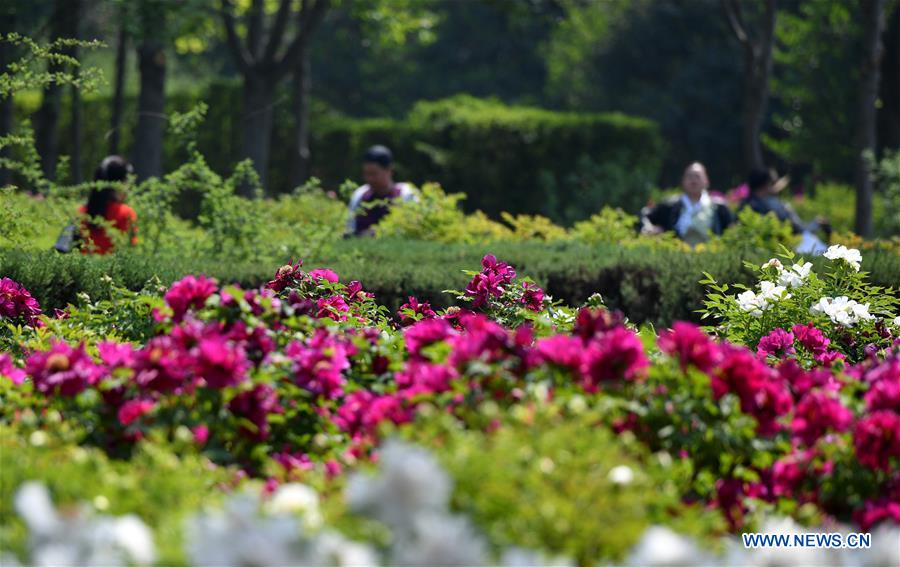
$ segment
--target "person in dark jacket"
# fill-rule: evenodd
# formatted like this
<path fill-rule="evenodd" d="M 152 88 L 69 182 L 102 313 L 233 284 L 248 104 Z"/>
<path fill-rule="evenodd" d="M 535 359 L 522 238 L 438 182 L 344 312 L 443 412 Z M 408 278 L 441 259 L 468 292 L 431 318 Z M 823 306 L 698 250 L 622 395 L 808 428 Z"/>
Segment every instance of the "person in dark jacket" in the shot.
<path fill-rule="evenodd" d="M 685 169 L 682 179 L 683 193 L 666 199 L 651 209 L 645 211 L 643 217 L 643 231 L 649 233 L 658 233 L 666 231 L 673 231 L 684 241 L 692 246 L 709 240 L 711 235 L 719 235 L 734 222 L 734 216 L 723 199 L 708 194 L 709 180 L 705 167 L 700 162 L 694 162 Z"/>
<path fill-rule="evenodd" d="M 824 231 L 826 235 L 830 234 L 830 226 L 826 218 L 821 217 L 809 222 L 804 222 L 792 207 L 782 202 L 778 197 L 779 192 L 783 188 L 777 184 L 771 171 L 764 169 L 755 169 L 748 175 L 748 184 L 750 193 L 741 203 L 738 211 L 748 207 L 758 214 L 765 215 L 769 213 L 775 214 L 780 221 L 789 221 L 795 234 L 801 234 L 806 232 L 814 233 L 820 229 Z"/>

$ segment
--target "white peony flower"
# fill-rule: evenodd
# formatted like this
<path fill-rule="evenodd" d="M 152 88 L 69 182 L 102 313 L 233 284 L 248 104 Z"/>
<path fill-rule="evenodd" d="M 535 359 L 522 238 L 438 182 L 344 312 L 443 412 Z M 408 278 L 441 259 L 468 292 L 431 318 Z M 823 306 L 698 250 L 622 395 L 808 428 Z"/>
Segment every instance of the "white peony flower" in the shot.
<path fill-rule="evenodd" d="M 380 470 L 377 476 L 352 475 L 348 481 L 345 494 L 348 505 L 353 511 L 368 513 L 392 527 L 406 527 L 412 516 L 417 512 L 446 510 L 452 488 L 450 478 L 437 461 L 428 451 L 405 443 L 389 440 L 384 445 L 379 454 Z"/>
<path fill-rule="evenodd" d="M 410 532 L 395 534 L 396 540 L 392 550 L 391 565 L 468 566 L 486 565 L 488 548 L 486 542 L 478 535 L 469 521 L 464 516 L 450 515 L 445 512 L 433 513 L 417 513 L 413 518 Z"/>
<path fill-rule="evenodd" d="M 757 295 L 750 289 L 739 294 L 735 298 L 740 309 L 749 313 L 755 317 L 761 317 L 764 309 L 768 307 L 762 299 L 757 297 Z"/>
<path fill-rule="evenodd" d="M 874 316 L 869 313 L 869 303 L 861 304 L 844 296 L 840 296 L 835 298 L 828 297 L 824 297 L 810 307 L 810 313 L 814 315 L 819 315 L 823 314 L 829 317 L 833 323 L 849 327 L 851 327 L 861 321 L 874 319 Z"/>
<path fill-rule="evenodd" d="M 763 312 L 767 310 L 776 302 L 781 300 L 790 298 L 791 294 L 787 293 L 786 287 L 767 281 L 760 281 L 760 291 L 758 294 L 750 290 L 741 293 L 735 297 L 738 304 L 739 308 L 749 313 L 755 317 L 761 317 Z"/>
<path fill-rule="evenodd" d="M 271 499 L 265 506 L 266 512 L 273 515 L 286 514 L 300 514 L 303 519 L 303 523 L 306 528 L 314 530 L 322 526 L 322 518 L 319 507 L 319 496 L 314 490 L 307 486 L 297 483 L 288 483 L 278 487 Z"/>
<path fill-rule="evenodd" d="M 774 267 L 780 269 L 783 267 L 782 263 L 776 258 L 772 258 L 761 266 L 762 269 L 766 269 L 770 267 Z"/>
<path fill-rule="evenodd" d="M 862 259 L 861 254 L 858 249 L 849 249 L 842 245 L 833 245 L 827 249 L 827 250 L 824 254 L 825 257 L 831 260 L 842 260 L 846 262 L 858 272 L 860 269 Z"/>
<path fill-rule="evenodd" d="M 610 470 L 608 477 L 614 484 L 623 485 L 630 484 L 634 478 L 634 472 L 627 466 L 623 465 L 619 465 Z"/>
<path fill-rule="evenodd" d="M 812 265 L 809 261 L 803 264 L 795 264 L 789 269 L 780 270 L 779 275 L 778 284 L 787 288 L 792 287 L 799 287 L 806 281 L 811 271 Z"/>
<path fill-rule="evenodd" d="M 673 531 L 667 527 L 653 526 L 646 530 L 627 558 L 625 564 L 629 566 L 641 567 L 670 566 L 691 566 L 711 564 L 708 558 L 703 554 L 692 540 Z"/>
<path fill-rule="evenodd" d="M 893 326 L 896 328 L 900 328 L 900 315 L 893 320 Z"/>

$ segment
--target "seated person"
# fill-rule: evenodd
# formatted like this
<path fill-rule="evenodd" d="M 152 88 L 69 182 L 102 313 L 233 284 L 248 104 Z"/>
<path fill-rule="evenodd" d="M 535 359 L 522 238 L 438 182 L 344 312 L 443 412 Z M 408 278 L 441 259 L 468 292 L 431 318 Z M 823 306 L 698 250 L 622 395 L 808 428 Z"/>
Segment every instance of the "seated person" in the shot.
<path fill-rule="evenodd" d="M 106 254 L 114 250 L 114 244 L 103 226 L 93 221 L 98 218 L 108 220 L 118 231 L 128 234 L 132 245 L 137 245 L 137 216 L 135 211 L 125 203 L 120 189 L 127 181 L 129 175 L 134 172 L 130 162 L 119 156 L 107 156 L 95 171 L 94 181 L 107 182 L 103 187 L 91 189 L 87 204 L 80 207 L 77 213 L 88 217 L 81 222 L 81 230 L 85 241 L 82 247 L 82 254 Z M 120 187 L 108 186 L 113 182 Z"/>
<path fill-rule="evenodd" d="M 658 233 L 666 231 L 673 231 L 684 241 L 692 246 L 709 240 L 711 234 L 719 235 L 734 222 L 734 216 L 723 199 L 710 196 L 708 192 L 709 182 L 705 167 L 699 161 L 691 164 L 685 169 L 682 179 L 683 194 L 666 199 L 643 214 L 644 233 Z"/>
<path fill-rule="evenodd" d="M 366 183 L 355 191 L 350 199 L 348 220 L 346 234 L 357 236 L 374 236 L 373 228 L 389 211 L 390 202 L 398 198 L 404 201 L 416 200 L 415 191 L 407 184 L 393 182 L 393 157 L 391 152 L 386 146 L 376 145 L 368 149 L 363 157 L 363 176 Z M 368 203 L 375 203 L 370 206 L 363 206 Z"/>
<path fill-rule="evenodd" d="M 778 197 L 779 192 L 785 187 L 786 183 L 775 181 L 774 176 L 768 169 L 756 169 L 751 171 L 748 177 L 749 194 L 740 204 L 739 211 L 746 207 L 750 207 L 754 211 L 762 215 L 774 213 L 780 221 L 789 221 L 795 234 L 801 234 L 806 232 L 813 233 L 821 228 L 827 235 L 830 231 L 830 227 L 826 219 L 820 217 L 813 221 L 804 223 L 792 207 L 782 202 Z"/>

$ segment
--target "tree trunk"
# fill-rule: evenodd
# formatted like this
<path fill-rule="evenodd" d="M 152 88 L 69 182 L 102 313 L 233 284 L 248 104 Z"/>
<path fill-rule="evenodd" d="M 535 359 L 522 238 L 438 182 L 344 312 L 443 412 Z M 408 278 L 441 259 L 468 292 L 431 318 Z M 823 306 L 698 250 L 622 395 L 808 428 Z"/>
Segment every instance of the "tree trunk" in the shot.
<path fill-rule="evenodd" d="M 121 128 L 124 99 L 124 90 L 125 78 L 127 70 L 126 64 L 127 60 L 127 37 L 124 16 L 118 33 L 115 70 L 113 103 L 110 127 L 108 154 L 117 156 L 120 152 Z"/>
<path fill-rule="evenodd" d="M 878 132 L 878 141 L 881 149 L 900 149 L 900 5 L 894 8 L 893 13 L 884 36 L 884 57 L 881 68 L 881 93 L 880 98 L 883 104 L 882 108 L 878 112 L 879 127 Z"/>
<path fill-rule="evenodd" d="M 274 95 L 276 81 L 260 72 L 252 71 L 245 75 L 243 98 L 242 128 L 243 136 L 243 158 L 251 159 L 263 187 L 266 188 L 272 126 Z M 248 187 L 244 186 L 239 189 L 244 196 L 252 197 Z"/>
<path fill-rule="evenodd" d="M 11 93 L 5 97 L 0 98 L 0 137 L 10 134 L 13 129 L 13 94 Z M 9 4 L 2 12 L 2 18 L 0 18 L 0 33 L 5 34 L 14 31 L 14 18 L 15 12 Z M 12 47 L 6 42 L 0 42 L 0 73 L 5 73 L 9 64 L 13 59 Z M 9 185 L 12 181 L 11 171 L 0 165 L 0 188 Z M 11 154 L 8 147 L 0 150 L 0 158 L 9 158 Z"/>
<path fill-rule="evenodd" d="M 299 186 L 305 183 L 311 176 L 310 133 L 310 107 L 311 85 L 311 66 L 310 49 L 306 47 L 300 57 L 300 62 L 294 75 L 296 132 L 297 154 L 292 178 L 295 186 Z"/>
<path fill-rule="evenodd" d="M 873 183 L 869 158 L 874 157 L 877 141 L 876 104 L 879 90 L 880 74 L 880 65 L 883 53 L 881 37 L 884 27 L 884 0 L 861 0 L 860 5 L 862 10 L 864 51 L 858 88 L 858 106 L 857 127 L 855 143 L 856 157 L 855 177 L 857 194 L 856 205 L 855 230 L 861 236 L 868 237 L 872 236 L 872 203 Z"/>
<path fill-rule="evenodd" d="M 743 160 L 746 171 L 765 168 L 760 138 L 767 105 L 769 76 L 758 77 L 747 74 L 745 78 L 745 84 L 743 96 L 742 129 L 742 138 Z"/>
<path fill-rule="evenodd" d="M 138 105 L 138 120 L 133 151 L 133 163 L 136 174 L 139 180 L 162 175 L 163 137 L 166 121 L 164 112 L 165 98 L 166 57 L 163 44 L 149 36 L 138 48 L 140 79 L 140 89 Z"/>

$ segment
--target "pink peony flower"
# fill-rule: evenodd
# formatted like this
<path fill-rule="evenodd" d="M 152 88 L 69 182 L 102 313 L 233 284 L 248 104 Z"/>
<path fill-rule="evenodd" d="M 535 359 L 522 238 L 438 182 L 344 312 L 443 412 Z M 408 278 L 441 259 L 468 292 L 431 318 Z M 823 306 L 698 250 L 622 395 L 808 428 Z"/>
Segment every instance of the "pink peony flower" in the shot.
<path fill-rule="evenodd" d="M 871 385 L 864 396 L 867 408 L 871 411 L 884 410 L 889 410 L 900 413 L 900 356 L 895 354 L 875 366 L 863 375 L 863 379 Z"/>
<path fill-rule="evenodd" d="M 413 296 L 409 296 L 408 301 L 401 306 L 397 313 L 399 317 L 402 326 L 407 326 L 412 324 L 419 320 L 436 318 L 436 314 L 432 309 L 428 302 L 419 302 L 417 298 Z M 410 310 L 416 317 L 406 314 Z"/>
<path fill-rule="evenodd" d="M 864 532 L 870 532 L 874 526 L 882 522 L 887 521 L 896 524 L 900 524 L 900 488 L 894 488 L 892 493 L 877 499 L 866 501 L 863 507 L 855 512 L 853 516 L 855 521 Z"/>
<path fill-rule="evenodd" d="M 63 396 L 75 396 L 97 382 L 105 373 L 104 369 L 96 364 L 86 352 L 83 343 L 74 349 L 64 342 L 53 340 L 49 351 L 37 351 L 27 359 L 25 371 L 32 377 L 36 389 L 45 394 L 55 394 Z"/>
<path fill-rule="evenodd" d="M 581 308 L 577 314 L 573 330 L 573 334 L 580 337 L 583 341 L 587 342 L 593 338 L 602 334 L 611 329 L 622 326 L 624 322 L 624 316 L 619 312 L 612 313 L 604 309 L 599 309 Z"/>
<path fill-rule="evenodd" d="M 543 309 L 543 303 L 545 295 L 543 290 L 537 286 L 528 282 L 523 282 L 523 293 L 520 302 L 528 309 L 539 312 Z"/>
<path fill-rule="evenodd" d="M 110 341 L 99 342 L 97 346 L 102 362 L 111 369 L 115 368 L 132 367 L 135 362 L 135 352 L 131 344 L 125 343 L 118 343 Z"/>
<path fill-rule="evenodd" d="M 119 408 L 117 415 L 119 421 L 122 425 L 127 426 L 148 413 L 155 407 L 155 403 L 151 400 L 145 399 L 136 399 L 127 401 Z"/>
<path fill-rule="evenodd" d="M 846 359 L 844 355 L 837 351 L 827 351 L 820 354 L 815 355 L 814 359 L 816 363 L 824 367 L 830 367 L 837 361 L 845 361 Z"/>
<path fill-rule="evenodd" d="M 406 346 L 411 355 L 416 356 L 420 356 L 423 348 L 431 344 L 445 340 L 456 334 L 448 322 L 442 319 L 426 319 L 421 321 L 417 322 L 406 328 L 404 335 Z"/>
<path fill-rule="evenodd" d="M 350 301 L 362 301 L 373 298 L 375 297 L 374 293 L 364 291 L 361 282 L 355 280 L 348 283 L 344 292 Z"/>
<path fill-rule="evenodd" d="M 281 414 L 284 410 L 279 403 L 277 393 L 274 388 L 266 384 L 256 384 L 251 390 L 240 393 L 228 403 L 228 408 L 235 416 L 243 418 L 253 424 L 252 428 L 243 425 L 239 426 L 241 434 L 251 439 L 263 440 L 268 437 L 270 430 L 268 419 L 269 414 Z"/>
<path fill-rule="evenodd" d="M 474 276 L 465 289 L 466 294 L 474 299 L 473 306 L 476 309 L 483 306 L 488 303 L 490 297 L 501 297 L 504 290 L 503 285 L 506 283 L 503 277 L 493 272 L 486 273 L 482 272 Z"/>
<path fill-rule="evenodd" d="M 165 300 L 173 312 L 173 321 L 180 322 L 189 309 L 198 309 L 202 308 L 206 300 L 216 292 L 218 285 L 216 280 L 202 276 L 196 277 L 191 274 L 172 284 L 165 296 Z"/>
<path fill-rule="evenodd" d="M 811 459 L 811 455 L 806 452 L 799 452 L 787 456 L 775 462 L 772 467 L 771 474 L 772 492 L 775 497 L 792 497 L 796 495 L 800 485 L 806 476 L 806 469 L 805 464 Z"/>
<path fill-rule="evenodd" d="M 280 267 L 276 272 L 275 279 L 266 284 L 266 288 L 270 289 L 276 292 L 280 292 L 289 287 L 302 278 L 304 274 L 301 270 L 302 259 L 295 264 L 293 263 Z"/>
<path fill-rule="evenodd" d="M 327 298 L 322 298 L 318 299 L 317 304 L 318 309 L 317 318 L 330 318 L 336 321 L 343 321 L 347 319 L 346 313 L 349 311 L 349 307 L 342 296 L 338 295 L 334 295 Z"/>
<path fill-rule="evenodd" d="M 757 356 L 762 359 L 766 359 L 769 356 L 780 358 L 796 352 L 793 346 L 794 340 L 794 335 L 780 328 L 776 328 L 767 335 L 761 338 L 758 344 L 757 351 Z"/>
<path fill-rule="evenodd" d="M 230 341 L 224 336 L 216 334 L 211 334 L 200 339 L 198 345 L 191 350 L 190 355 L 193 360 L 193 372 L 196 377 L 204 380 L 207 386 L 218 389 L 237 385 L 246 379 L 246 373 L 249 366 L 243 347 Z"/>
<path fill-rule="evenodd" d="M 209 434 L 209 428 L 205 425 L 197 425 L 191 429 L 191 433 L 192 433 L 195 444 L 199 446 L 204 446 L 208 440 Z"/>
<path fill-rule="evenodd" d="M 331 283 L 339 283 L 339 277 L 336 273 L 329 269 L 325 268 L 321 268 L 310 271 L 308 275 L 313 281 L 317 281 L 320 279 L 324 279 Z"/>
<path fill-rule="evenodd" d="M 580 338 L 563 335 L 553 335 L 539 339 L 528 356 L 529 366 L 537 366 L 543 364 L 551 364 L 569 369 L 574 372 L 580 372 L 582 365 L 585 348 Z"/>
<path fill-rule="evenodd" d="M 451 347 L 450 364 L 457 368 L 470 361 L 478 359 L 490 362 L 502 358 L 513 346 L 508 330 L 481 314 L 467 314 L 460 317 L 459 322 L 463 332 L 452 337 L 448 341 Z"/>
<path fill-rule="evenodd" d="M 632 381 L 638 379 L 649 364 L 639 337 L 631 331 L 623 327 L 617 327 L 605 333 L 597 339 L 590 342 L 585 350 L 582 367 L 583 380 L 582 384 L 587 392 L 596 392 L 600 383 L 609 381 L 620 380 Z"/>
<path fill-rule="evenodd" d="M 797 342 L 803 346 L 808 351 L 814 355 L 818 355 L 824 353 L 831 341 L 818 329 L 811 322 L 806 325 L 795 325 L 792 329 L 793 334 Z"/>
<path fill-rule="evenodd" d="M 8 355 L 0 352 L 0 377 L 5 377 L 11 380 L 13 384 L 18 385 L 24 381 L 26 375 L 25 371 L 15 367 L 12 358 Z"/>
<path fill-rule="evenodd" d="M 516 272 L 512 267 L 505 263 L 497 261 L 496 257 L 492 255 L 485 255 L 482 260 L 483 272 L 496 274 L 502 279 L 503 283 L 509 283 L 511 280 L 516 278 Z"/>
<path fill-rule="evenodd" d="M 659 348 L 664 352 L 678 357 L 683 371 L 690 365 L 704 372 L 708 372 L 721 360 L 721 354 L 716 343 L 695 324 L 682 321 L 675 321 L 671 330 L 662 331 L 659 335 L 658 342 Z"/>
<path fill-rule="evenodd" d="M 811 446 L 830 429 L 837 432 L 842 432 L 848 430 L 853 421 L 853 413 L 843 405 L 833 393 L 820 390 L 808 392 L 796 407 L 791 426 L 794 435 L 804 443 Z"/>
<path fill-rule="evenodd" d="M 38 326 L 39 321 L 38 318 L 41 314 L 41 309 L 38 303 L 31 295 L 28 290 L 16 282 L 8 278 L 4 277 L 0 279 L 0 318 L 8 318 L 13 319 L 22 318 L 27 325 L 34 326 Z"/>
<path fill-rule="evenodd" d="M 887 409 L 873 412 L 856 423 L 853 435 L 857 458 L 861 464 L 872 469 L 890 472 L 892 468 L 890 462 L 891 458 L 900 458 L 900 415 Z"/>
<path fill-rule="evenodd" d="M 408 398 L 423 394 L 432 394 L 450 391 L 452 381 L 457 375 L 453 368 L 442 365 L 430 363 L 418 360 L 409 360 L 402 372 L 396 373 L 395 378 L 399 392 L 403 396 Z"/>
<path fill-rule="evenodd" d="M 171 336 L 161 336 L 153 338 L 140 350 L 136 353 L 134 365 L 136 383 L 143 388 L 162 393 L 179 392 L 184 388 L 191 385 L 188 375 L 190 360 L 184 346 Z"/>
<path fill-rule="evenodd" d="M 345 382 L 343 371 L 350 367 L 348 345 L 344 342 L 329 334 L 327 330 L 321 328 L 316 330 L 315 334 L 304 343 L 293 341 L 285 348 L 285 355 L 294 362 L 293 369 L 295 376 L 295 382 L 300 386 L 318 396 L 322 396 L 328 399 L 334 399 L 343 394 L 343 386 Z"/>
<path fill-rule="evenodd" d="M 774 371 L 756 358 L 748 350 L 730 345 L 722 345 L 724 359 L 712 375 L 712 385 L 714 396 L 717 400 L 730 391 L 738 396 L 742 411 L 756 418 L 758 433 L 762 435 L 772 435 L 780 429 L 777 419 L 790 412 L 793 407 L 792 398 L 784 383 Z"/>
<path fill-rule="evenodd" d="M 347 396 L 334 417 L 334 421 L 340 429 L 354 438 L 364 437 L 373 438 L 380 424 L 387 421 L 397 424 L 405 423 L 411 420 L 412 416 L 411 410 L 405 409 L 399 398 L 389 395 L 378 396 L 366 390 L 360 390 Z"/>

